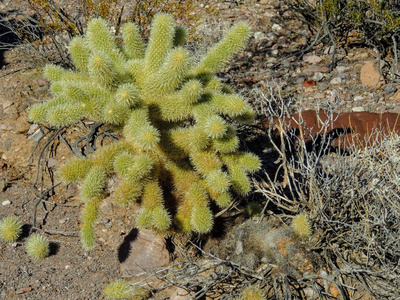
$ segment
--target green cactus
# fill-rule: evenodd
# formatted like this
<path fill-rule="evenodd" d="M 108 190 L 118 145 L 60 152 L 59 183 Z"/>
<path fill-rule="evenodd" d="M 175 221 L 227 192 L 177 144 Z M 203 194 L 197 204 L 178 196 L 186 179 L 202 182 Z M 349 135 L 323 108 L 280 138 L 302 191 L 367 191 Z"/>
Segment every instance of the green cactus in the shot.
<path fill-rule="evenodd" d="M 36 259 L 42 259 L 48 256 L 50 251 L 50 245 L 48 239 L 44 236 L 36 233 L 32 235 L 27 239 L 26 244 L 26 250 L 28 254 L 32 257 Z"/>
<path fill-rule="evenodd" d="M 291 227 L 296 235 L 300 238 L 305 239 L 311 236 L 312 232 L 312 230 L 310 222 L 308 218 L 304 213 L 300 213 L 293 218 L 291 225 Z"/>
<path fill-rule="evenodd" d="M 243 291 L 240 300 L 262 300 L 266 299 L 266 298 L 263 291 L 257 286 L 255 285 L 250 285 L 243 289 Z"/>
<path fill-rule="evenodd" d="M 0 221 L 0 240 L 2 240 L 5 242 L 13 242 L 17 240 L 20 236 L 22 232 L 22 224 L 18 217 L 17 217 L 13 215 L 5 217 Z"/>
<path fill-rule="evenodd" d="M 124 299 L 139 300 L 143 300 L 148 299 L 150 294 L 149 290 L 139 286 L 135 286 L 124 280 L 116 280 L 106 285 L 104 290 L 104 294 L 107 299 L 121 300 Z"/>
<path fill-rule="evenodd" d="M 140 203 L 142 209 L 137 220 L 137 225 L 161 232 L 172 230 L 187 232 L 208 233 L 213 227 L 213 212 L 210 205 L 213 200 L 221 209 L 230 205 L 233 193 L 246 196 L 251 190 L 249 175 L 259 169 L 260 161 L 256 155 L 239 152 L 239 140 L 236 134 L 236 123 L 249 123 L 254 118 L 254 112 L 246 100 L 220 81 L 214 74 L 238 51 L 244 47 L 250 32 L 249 24 L 242 22 L 237 24 L 228 31 L 223 39 L 218 43 L 200 60 L 193 59 L 190 52 L 182 47 L 187 41 L 187 31 L 181 26 L 175 26 L 172 17 L 166 14 L 157 14 L 154 19 L 148 44 L 141 40 L 137 25 L 130 23 L 124 24 L 121 29 L 122 42 L 117 44 L 105 21 L 101 19 L 93 19 L 88 25 L 86 36 L 76 37 L 71 41 L 70 54 L 76 68 L 75 72 L 52 65 L 45 66 L 44 75 L 51 83 L 52 99 L 32 106 L 29 111 L 30 120 L 36 123 L 46 123 L 58 127 L 71 125 L 83 119 L 88 119 L 110 125 L 122 135 L 119 141 L 100 147 L 87 158 L 74 158 L 60 168 L 59 175 L 67 183 L 77 180 L 82 182 L 80 196 L 85 205 L 82 217 L 81 239 L 85 248 L 89 249 L 95 245 L 94 227 L 100 202 L 106 193 L 108 177 L 118 176 L 122 179 L 114 194 L 116 202 L 126 206 L 134 202 Z"/>

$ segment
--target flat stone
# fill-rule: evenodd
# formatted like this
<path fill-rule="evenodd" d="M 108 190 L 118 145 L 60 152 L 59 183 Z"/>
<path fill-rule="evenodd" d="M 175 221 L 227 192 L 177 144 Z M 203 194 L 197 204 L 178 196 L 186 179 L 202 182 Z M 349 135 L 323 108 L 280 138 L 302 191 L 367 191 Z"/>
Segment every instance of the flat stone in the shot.
<path fill-rule="evenodd" d="M 366 110 L 362 107 L 360 106 L 358 107 L 353 107 L 352 110 L 354 112 L 363 112 Z"/>
<path fill-rule="evenodd" d="M 30 139 L 36 142 L 37 142 L 42 138 L 44 134 L 41 129 L 37 129 L 33 134 L 28 137 L 28 139 Z"/>
<path fill-rule="evenodd" d="M 258 31 L 259 32 L 255 32 L 254 35 L 255 40 L 260 41 L 258 40 L 262 40 L 266 38 L 266 36 L 264 32 Z"/>
<path fill-rule="evenodd" d="M 47 164 L 48 168 L 52 168 L 58 164 L 59 162 L 58 160 L 52 157 L 48 159 Z"/>
<path fill-rule="evenodd" d="M 179 287 L 175 289 L 175 290 L 171 295 L 169 299 L 174 300 L 184 300 L 191 299 L 190 294 L 189 292 L 184 289 Z"/>
<path fill-rule="evenodd" d="M 319 56 L 312 54 L 310 55 L 306 55 L 303 57 L 303 61 L 304 61 L 311 64 L 317 64 L 322 61 L 322 58 Z"/>
<path fill-rule="evenodd" d="M 312 78 L 314 80 L 317 82 L 321 81 L 324 77 L 324 74 L 320 72 L 316 72 Z"/>
<path fill-rule="evenodd" d="M 14 104 L 11 100 L 7 100 L 5 101 L 4 101 L 2 105 L 4 110 L 10 107 Z"/>
<path fill-rule="evenodd" d="M 280 27 L 280 25 L 275 23 L 275 24 L 272 25 L 272 30 L 275 32 L 279 32 L 283 29 L 281 25 Z"/>
<path fill-rule="evenodd" d="M 342 79 L 340 77 L 336 77 L 334 78 L 330 81 L 331 82 L 329 83 L 334 85 L 342 83 Z"/>
<path fill-rule="evenodd" d="M 364 99 L 364 97 L 359 95 L 354 97 L 354 101 L 360 101 Z"/>
<path fill-rule="evenodd" d="M 169 255 L 169 251 L 167 250 L 165 240 L 151 231 L 146 229 L 139 230 L 135 228 L 125 239 L 124 243 L 121 245 L 120 250 L 121 271 L 123 276 L 134 276 L 141 273 L 163 267 L 168 266 L 170 261 Z M 121 254 L 128 249 L 122 247 L 126 247 L 129 249 L 129 253 L 127 257 L 125 257 Z M 126 239 L 129 236 L 133 239 L 130 241 Z"/>
<path fill-rule="evenodd" d="M 27 133 L 29 135 L 33 134 L 39 127 L 39 125 L 37 124 L 32 124 L 32 126 L 31 124 Z"/>
<path fill-rule="evenodd" d="M 373 61 L 367 61 L 363 66 L 361 69 L 360 73 L 360 77 L 361 83 L 365 86 L 372 88 L 376 88 L 383 84 L 384 83 L 383 78 L 380 74 L 377 64 Z"/>

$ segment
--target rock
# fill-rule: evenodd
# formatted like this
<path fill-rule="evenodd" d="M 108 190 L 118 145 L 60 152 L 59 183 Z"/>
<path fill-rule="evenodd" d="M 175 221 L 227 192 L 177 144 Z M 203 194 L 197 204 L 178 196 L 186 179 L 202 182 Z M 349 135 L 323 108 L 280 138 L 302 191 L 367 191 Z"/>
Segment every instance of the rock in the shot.
<path fill-rule="evenodd" d="M 338 66 L 334 69 L 339 73 L 342 73 L 348 70 L 350 68 L 348 67 L 342 66 Z"/>
<path fill-rule="evenodd" d="M 52 168 L 58 164 L 59 162 L 58 160 L 52 157 L 50 157 L 47 162 L 47 164 L 48 168 Z"/>
<path fill-rule="evenodd" d="M 317 64 L 322 61 L 322 58 L 319 56 L 311 54 L 312 55 L 306 55 L 303 57 L 303 61 L 304 61 L 311 64 Z"/>
<path fill-rule="evenodd" d="M 314 80 L 317 82 L 321 81 L 324 77 L 324 74 L 320 72 L 316 72 L 313 77 L 313 81 Z"/>
<path fill-rule="evenodd" d="M 266 37 L 264 33 L 260 31 L 256 32 L 255 31 L 254 36 L 255 40 L 259 41 L 265 39 Z"/>
<path fill-rule="evenodd" d="M 343 83 L 342 82 L 342 79 L 340 77 L 337 77 L 333 78 L 330 82 L 330 84 L 334 85 L 339 84 Z"/>
<path fill-rule="evenodd" d="M 19 116 L 20 117 L 16 120 L 15 131 L 15 132 L 19 133 L 23 133 L 28 131 L 30 129 L 30 125 L 28 122 L 28 118 L 25 112 Z"/>
<path fill-rule="evenodd" d="M 275 24 L 272 25 L 272 29 L 273 31 L 278 33 L 283 29 L 280 25 L 275 23 Z"/>
<path fill-rule="evenodd" d="M 316 84 L 317 83 L 313 80 L 307 80 L 303 82 L 302 81 L 302 85 L 307 88 L 312 87 L 314 87 Z"/>
<path fill-rule="evenodd" d="M 360 101 L 364 99 L 364 97 L 359 95 L 354 97 L 354 101 Z"/>
<path fill-rule="evenodd" d="M 13 124 L 11 123 L 2 123 L 4 124 L 0 124 L 0 130 L 4 132 L 5 131 L 11 131 L 13 128 Z"/>
<path fill-rule="evenodd" d="M 1 205 L 2 203 L 2 206 L 6 206 L 11 204 L 11 201 L 9 200 L 6 200 L 2 201 Z"/>
<path fill-rule="evenodd" d="M 10 107 L 14 104 L 11 100 L 7 100 L 3 102 L 2 107 L 3 105 L 3 110 L 4 110 Z"/>
<path fill-rule="evenodd" d="M 397 88 L 395 84 L 388 84 L 384 86 L 384 91 L 387 93 L 395 93 L 397 90 Z"/>
<path fill-rule="evenodd" d="M 28 139 L 30 139 L 36 142 L 37 142 L 42 138 L 44 134 L 41 129 L 37 129 L 33 134 L 28 137 Z"/>
<path fill-rule="evenodd" d="M 378 67 L 376 63 L 372 61 L 367 61 L 361 69 L 360 73 L 360 77 L 361 83 L 365 86 L 372 88 L 376 88 L 383 84 L 383 79 L 379 72 Z"/>
<path fill-rule="evenodd" d="M 169 299 L 174 300 L 186 300 L 191 299 L 190 294 L 185 289 L 177 287 L 175 290 L 171 295 Z"/>
<path fill-rule="evenodd" d="M 329 72 L 329 68 L 325 66 L 319 66 L 311 65 L 303 70 L 303 73 L 306 74 L 315 74 L 317 72 L 325 73 Z"/>
<path fill-rule="evenodd" d="M 169 256 L 169 252 L 166 247 L 166 243 L 162 237 L 155 235 L 152 231 L 145 229 L 139 230 L 135 228 L 130 235 L 132 236 L 133 240 L 124 242 L 120 247 L 126 247 L 130 250 L 128 256 L 124 258 L 121 264 L 121 271 L 124 276 L 134 276 L 138 274 L 158 268 L 168 266 L 170 261 Z"/>
<path fill-rule="evenodd" d="M 30 135 L 34 133 L 39 127 L 39 125 L 37 124 L 32 124 L 29 128 L 27 134 Z"/>
<path fill-rule="evenodd" d="M 354 112 L 364 112 L 365 111 L 363 107 L 359 106 L 360 107 L 353 107 L 352 110 Z"/>
<path fill-rule="evenodd" d="M 328 47 L 324 50 L 324 54 L 328 55 L 332 55 L 334 51 L 335 47 L 334 49 L 334 46 L 330 46 Z"/>

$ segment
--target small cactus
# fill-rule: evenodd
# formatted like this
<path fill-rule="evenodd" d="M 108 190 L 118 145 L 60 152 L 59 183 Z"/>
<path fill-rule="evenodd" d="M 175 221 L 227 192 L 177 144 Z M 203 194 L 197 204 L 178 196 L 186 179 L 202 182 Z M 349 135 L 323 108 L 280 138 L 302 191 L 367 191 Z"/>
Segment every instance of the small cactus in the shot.
<path fill-rule="evenodd" d="M 26 250 L 28 254 L 32 257 L 36 259 L 42 259 L 48 256 L 50 250 L 48 238 L 44 236 L 39 234 L 33 234 L 27 239 L 26 244 Z"/>
<path fill-rule="evenodd" d="M 3 218 L 0 222 L 0 239 L 4 241 L 5 242 L 12 242 L 16 241 L 19 237 L 22 231 L 22 224 L 20 220 L 15 216 L 10 216 Z"/>
<path fill-rule="evenodd" d="M 264 292 L 258 287 L 254 285 L 250 285 L 243 289 L 241 300 L 263 300 L 267 298 L 264 296 Z"/>
<path fill-rule="evenodd" d="M 305 239 L 311 236 L 312 232 L 311 226 L 310 222 L 308 218 L 304 213 L 299 214 L 293 218 L 291 225 L 291 227 L 296 235 L 301 238 Z"/>
<path fill-rule="evenodd" d="M 107 284 L 104 290 L 104 294 L 107 299 L 120 300 L 128 299 L 133 300 L 140 300 L 147 299 L 149 295 L 149 291 L 145 288 L 132 286 L 130 283 L 124 280 L 117 280 L 108 284 Z"/>

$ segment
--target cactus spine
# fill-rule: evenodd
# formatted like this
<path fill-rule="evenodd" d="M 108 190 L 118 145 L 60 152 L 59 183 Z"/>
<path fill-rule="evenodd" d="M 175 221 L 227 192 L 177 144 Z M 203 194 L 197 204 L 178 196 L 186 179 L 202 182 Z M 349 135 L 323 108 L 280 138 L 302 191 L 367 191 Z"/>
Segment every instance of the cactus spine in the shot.
<path fill-rule="evenodd" d="M 122 132 L 122 138 L 117 142 L 101 147 L 89 157 L 73 159 L 61 168 L 59 174 L 66 183 L 79 179 L 82 183 L 80 196 L 85 205 L 82 215 L 81 237 L 85 248 L 89 249 L 95 245 L 94 225 L 98 214 L 98 206 L 105 193 L 107 179 L 111 176 L 119 176 L 123 180 L 114 193 L 117 203 L 128 205 L 133 202 L 140 202 L 142 209 L 137 222 L 139 226 L 153 229 L 159 232 L 174 230 L 186 232 L 208 233 L 213 227 L 213 212 L 210 205 L 213 200 L 221 208 L 229 206 L 232 200 L 232 193 L 247 195 L 251 189 L 249 174 L 259 169 L 260 161 L 255 155 L 240 152 L 235 123 L 228 122 L 228 116 L 240 123 L 250 122 L 254 116 L 253 110 L 244 98 L 236 94 L 214 75 L 233 54 L 244 47 L 250 32 L 249 24 L 242 22 L 237 24 L 228 31 L 223 39 L 218 43 L 196 64 L 189 51 L 183 48 L 188 35 L 183 27 L 174 25 L 174 20 L 168 14 L 159 14 L 154 17 L 148 45 L 141 38 L 136 24 L 128 23 L 122 26 L 122 45 L 118 46 L 105 21 L 98 18 L 90 22 L 85 36 L 73 38 L 70 47 L 70 53 L 77 71 L 66 70 L 50 64 L 44 70 L 45 76 L 50 82 L 54 97 L 49 101 L 32 106 L 29 112 L 30 121 L 59 127 L 72 125 L 82 119 L 89 119 L 111 125 Z"/>

